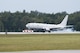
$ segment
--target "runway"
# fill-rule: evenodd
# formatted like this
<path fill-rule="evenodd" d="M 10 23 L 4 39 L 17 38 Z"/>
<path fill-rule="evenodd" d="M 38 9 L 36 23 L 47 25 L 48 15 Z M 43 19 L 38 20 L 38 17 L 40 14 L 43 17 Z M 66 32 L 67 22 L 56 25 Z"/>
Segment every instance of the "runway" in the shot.
<path fill-rule="evenodd" d="M 80 53 L 80 50 L 44 50 L 42 51 L 27 51 L 15 52 L 0 52 L 1 53 Z"/>
<path fill-rule="evenodd" d="M 0 34 L 80 34 L 80 32 L 0 32 Z"/>

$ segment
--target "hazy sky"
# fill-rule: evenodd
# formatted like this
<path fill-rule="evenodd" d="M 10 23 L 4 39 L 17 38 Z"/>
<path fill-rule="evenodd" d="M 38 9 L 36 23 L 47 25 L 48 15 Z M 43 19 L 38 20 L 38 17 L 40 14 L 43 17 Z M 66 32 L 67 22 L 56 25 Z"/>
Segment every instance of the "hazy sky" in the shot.
<path fill-rule="evenodd" d="M 23 11 L 25 8 L 26 12 L 30 12 L 31 10 L 35 11 L 36 10 L 42 12 L 51 13 L 55 12 L 54 13 L 65 11 L 68 13 L 72 13 L 80 10 L 80 0 L 0 0 L 0 12 L 5 11 L 9 11 L 13 12 L 18 11 Z"/>

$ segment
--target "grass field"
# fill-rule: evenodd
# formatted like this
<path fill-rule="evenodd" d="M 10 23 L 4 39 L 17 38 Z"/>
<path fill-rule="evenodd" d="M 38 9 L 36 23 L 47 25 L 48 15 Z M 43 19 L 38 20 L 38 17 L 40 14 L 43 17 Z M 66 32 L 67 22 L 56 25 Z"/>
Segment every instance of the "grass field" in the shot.
<path fill-rule="evenodd" d="M 25 34 L 27 35 L 0 35 L 0 52 L 9 51 L 22 51 L 35 50 L 69 50 L 80 49 L 80 34 L 49 34 L 51 35 L 47 34 L 40 34 L 42 35 L 36 34 L 37 35 L 33 34 L 35 35 Z"/>

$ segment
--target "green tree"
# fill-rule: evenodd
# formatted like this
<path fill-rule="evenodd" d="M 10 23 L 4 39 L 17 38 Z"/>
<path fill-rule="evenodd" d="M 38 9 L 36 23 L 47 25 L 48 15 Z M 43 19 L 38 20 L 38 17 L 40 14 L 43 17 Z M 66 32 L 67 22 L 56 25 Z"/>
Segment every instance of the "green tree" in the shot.
<path fill-rule="evenodd" d="M 76 25 L 74 27 L 75 30 L 80 31 L 80 22 L 76 23 Z"/>

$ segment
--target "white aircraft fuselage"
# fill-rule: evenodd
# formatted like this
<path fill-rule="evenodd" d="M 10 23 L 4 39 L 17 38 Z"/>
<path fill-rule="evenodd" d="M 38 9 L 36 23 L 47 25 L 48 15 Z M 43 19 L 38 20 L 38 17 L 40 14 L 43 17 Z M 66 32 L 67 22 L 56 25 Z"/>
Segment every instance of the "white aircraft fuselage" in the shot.
<path fill-rule="evenodd" d="M 56 28 L 64 28 L 64 26 L 59 25 L 49 24 L 37 23 L 30 23 L 26 25 L 26 27 L 31 28 L 33 28 L 44 29 L 48 30 Z M 65 27 L 66 27 L 66 26 L 65 25 Z"/>
<path fill-rule="evenodd" d="M 46 31 L 50 31 L 50 29 L 62 29 L 66 27 L 67 27 L 67 25 L 68 15 L 66 15 L 62 22 L 59 24 L 51 24 L 39 23 L 28 23 L 26 26 L 27 28 L 32 29 L 45 29 Z"/>

